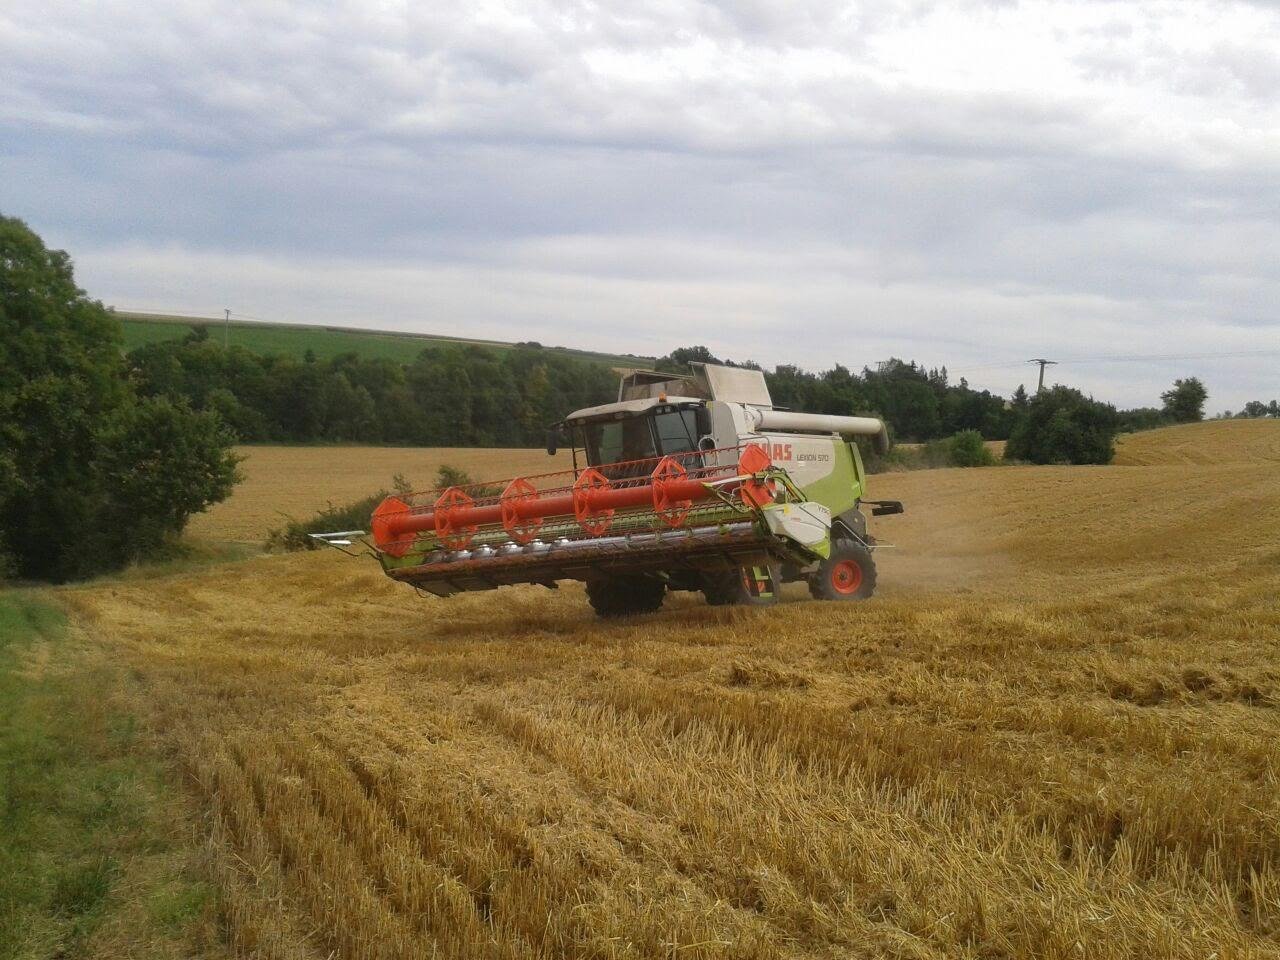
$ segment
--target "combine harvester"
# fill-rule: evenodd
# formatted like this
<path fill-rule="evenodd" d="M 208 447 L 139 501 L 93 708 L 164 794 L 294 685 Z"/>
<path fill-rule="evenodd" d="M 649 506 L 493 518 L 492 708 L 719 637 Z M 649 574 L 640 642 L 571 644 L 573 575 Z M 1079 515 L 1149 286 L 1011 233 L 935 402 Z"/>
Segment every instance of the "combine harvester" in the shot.
<path fill-rule="evenodd" d="M 871 436 L 883 453 L 889 440 L 879 419 L 798 413 L 775 409 L 761 371 L 704 364 L 687 377 L 644 371 L 623 376 L 617 402 L 577 411 L 550 429 L 548 454 L 566 441 L 573 446 L 574 470 L 387 498 L 374 511 L 367 545 L 376 553 L 387 576 L 439 596 L 527 582 L 555 588 L 560 579 L 584 580 L 591 605 L 601 617 L 658 610 L 668 590 L 701 591 L 711 605 L 773 602 L 782 582 L 806 579 L 814 598 L 849 601 L 870 596 L 875 586 L 874 539 L 867 531 L 864 505 L 876 516 L 903 512 L 900 502 L 865 500 L 865 470 L 854 438 Z M 332 546 L 348 547 L 363 531 L 313 535 Z"/>

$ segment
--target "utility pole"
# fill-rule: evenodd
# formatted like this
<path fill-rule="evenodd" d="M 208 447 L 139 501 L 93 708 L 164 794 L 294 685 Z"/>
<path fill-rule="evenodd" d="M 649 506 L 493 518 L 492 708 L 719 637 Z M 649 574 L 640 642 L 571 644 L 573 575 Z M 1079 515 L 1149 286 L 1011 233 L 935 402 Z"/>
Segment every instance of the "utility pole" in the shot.
<path fill-rule="evenodd" d="M 1056 361 L 1041 358 L 1037 358 L 1026 361 L 1030 363 L 1039 364 L 1039 379 L 1037 393 L 1043 392 L 1044 384 L 1045 369 L 1047 365 L 1057 365 Z"/>
<path fill-rule="evenodd" d="M 227 350 L 229 339 L 229 326 L 230 312 L 229 308 L 224 308 L 224 350 Z"/>

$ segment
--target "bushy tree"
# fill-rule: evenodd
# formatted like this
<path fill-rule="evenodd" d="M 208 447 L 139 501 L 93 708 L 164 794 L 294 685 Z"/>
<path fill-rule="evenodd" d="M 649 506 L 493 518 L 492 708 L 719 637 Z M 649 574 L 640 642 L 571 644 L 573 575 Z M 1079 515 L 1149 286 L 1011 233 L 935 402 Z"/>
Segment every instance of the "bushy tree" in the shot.
<path fill-rule="evenodd" d="M 976 467 L 993 465 L 995 461 L 991 452 L 987 447 L 981 433 L 976 430 L 967 430 L 956 433 L 949 441 L 951 464 L 958 467 Z"/>
<path fill-rule="evenodd" d="M 90 541 L 105 555 L 129 559 L 143 555 L 170 535 L 182 530 L 190 516 L 227 497 L 235 481 L 235 458 L 228 454 L 232 439 L 219 417 L 211 411 L 193 412 L 183 401 L 173 402 L 165 398 L 148 398 L 121 405 L 103 420 L 97 432 L 98 449 L 91 468 L 100 500 Z"/>
<path fill-rule="evenodd" d="M 1169 425 L 1172 421 L 1170 416 L 1163 410 L 1150 407 L 1143 407 L 1124 410 L 1119 412 L 1120 426 L 1121 430 L 1131 432 L 1152 429 Z"/>
<path fill-rule="evenodd" d="M 184 407 L 160 401 L 139 406 L 121 359 L 121 329 L 118 320 L 75 286 L 71 262 L 66 252 L 51 250 L 20 220 L 0 216 L 0 451 L 0 533 L 12 571 L 26 577 L 61 580 L 122 566 L 182 527 L 189 514 L 227 496 L 235 477 L 229 437 L 212 414 L 199 418 Z"/>
<path fill-rule="evenodd" d="M 677 348 L 665 357 L 659 359 L 655 365 L 660 370 L 681 373 L 688 373 L 691 369 L 689 364 L 696 362 L 718 364 L 725 362 L 714 356 L 706 346 L 701 345 Z"/>
<path fill-rule="evenodd" d="M 1034 463 L 1105 464 L 1112 461 L 1114 454 L 1114 441 L 1120 421 L 1115 408 L 1087 397 L 1077 390 L 1060 385 L 1039 393 L 1030 400 L 1025 414 L 1015 426 L 1006 446 L 1005 457 L 1012 460 L 1022 460 Z"/>
<path fill-rule="evenodd" d="M 973 391 L 962 377 L 958 384 L 950 384 L 946 369 L 926 369 L 915 363 L 891 359 L 857 375 L 838 365 L 819 375 L 786 364 L 765 375 L 775 404 L 792 409 L 841 415 L 875 413 L 893 426 L 896 435 L 906 441 L 925 441 L 947 437 L 966 430 L 976 430 L 989 439 L 1005 439 L 1017 418 L 1017 410 L 989 391 Z"/>
<path fill-rule="evenodd" d="M 1270 404 L 1260 401 L 1255 400 L 1246 402 L 1239 416 L 1243 418 L 1261 418 L 1275 415 L 1277 403 L 1273 400 Z"/>
<path fill-rule="evenodd" d="M 864 368 L 863 375 L 870 406 L 882 411 L 895 425 L 898 433 L 904 440 L 920 441 L 941 436 L 943 432 L 939 408 L 939 397 L 946 389 L 946 371 L 930 373 L 913 362 L 909 363 L 893 358 L 882 363 L 875 372 Z"/>
<path fill-rule="evenodd" d="M 1176 423 L 1197 422 L 1203 420 L 1205 403 L 1208 395 L 1203 383 L 1197 378 L 1191 377 L 1184 379 L 1176 379 L 1171 389 L 1161 394 L 1165 414 Z"/>

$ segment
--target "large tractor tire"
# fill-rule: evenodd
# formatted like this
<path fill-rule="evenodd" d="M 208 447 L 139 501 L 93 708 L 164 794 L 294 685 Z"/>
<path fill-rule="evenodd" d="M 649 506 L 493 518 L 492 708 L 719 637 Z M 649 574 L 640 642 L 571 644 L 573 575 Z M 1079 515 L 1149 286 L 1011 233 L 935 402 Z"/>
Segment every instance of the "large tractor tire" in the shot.
<path fill-rule="evenodd" d="M 865 545 L 849 539 L 833 539 L 829 558 L 823 561 L 809 580 L 810 592 L 815 599 L 847 601 L 869 598 L 874 592 L 876 584 L 876 567 L 870 551 Z"/>
<path fill-rule="evenodd" d="M 636 575 L 632 576 L 605 578 L 587 581 L 586 590 L 589 601 L 596 614 L 601 617 L 614 617 L 653 612 L 661 608 L 667 587 L 662 580 L 654 577 Z"/>
<path fill-rule="evenodd" d="M 780 567 L 776 564 L 765 567 L 745 567 L 719 571 L 707 571 L 702 574 L 703 594 L 708 604 L 714 606 L 739 605 L 769 605 L 777 602 L 781 579 Z"/>

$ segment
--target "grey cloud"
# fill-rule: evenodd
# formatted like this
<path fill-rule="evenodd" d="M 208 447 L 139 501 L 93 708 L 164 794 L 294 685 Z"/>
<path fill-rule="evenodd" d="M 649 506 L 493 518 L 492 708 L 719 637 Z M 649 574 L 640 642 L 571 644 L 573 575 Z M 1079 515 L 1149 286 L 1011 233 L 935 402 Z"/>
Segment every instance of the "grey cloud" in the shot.
<path fill-rule="evenodd" d="M 732 355 L 826 364 L 831 350 L 796 347 L 770 331 L 802 328 L 842 345 L 855 317 L 850 366 L 892 353 L 960 366 L 1033 349 L 1080 355 L 1177 343 L 1198 351 L 1277 339 L 1279 105 L 1263 94 L 1279 72 L 1280 19 L 1265 8 L 1223 3 L 1219 29 L 1200 5 L 817 3 L 522 3 L 484 8 L 430 4 L 227 7 L 204 0 L 181 0 L 159 9 L 17 0 L 0 13 L 0 205 L 71 247 L 95 292 L 129 306 L 211 309 L 233 297 L 248 314 L 389 325 L 454 317 L 489 335 L 655 351 L 697 335 Z M 1081 373 L 1128 402 L 1148 399 L 1154 379 L 1105 379 L 1097 369 Z M 1265 376 L 1251 367 L 1233 389 L 1266 393 Z"/>

